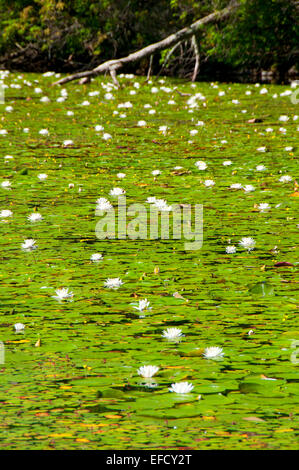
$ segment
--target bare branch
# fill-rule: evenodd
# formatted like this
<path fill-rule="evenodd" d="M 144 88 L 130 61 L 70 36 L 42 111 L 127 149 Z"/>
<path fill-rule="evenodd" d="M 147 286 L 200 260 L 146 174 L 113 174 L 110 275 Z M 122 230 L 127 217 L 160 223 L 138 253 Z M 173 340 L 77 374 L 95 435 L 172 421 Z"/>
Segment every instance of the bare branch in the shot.
<path fill-rule="evenodd" d="M 118 59 L 106 61 L 90 71 L 80 72 L 66 77 L 54 83 L 53 85 L 61 85 L 70 81 L 86 77 L 96 76 L 104 72 L 111 71 L 115 71 L 115 72 L 126 64 L 138 61 L 153 54 L 172 47 L 181 42 L 190 38 L 203 27 L 207 24 L 227 18 L 235 9 L 239 7 L 239 3 L 235 0 L 232 0 L 227 7 L 219 11 L 210 14 L 198 20 L 189 26 L 182 29 L 160 41 L 149 45 L 144 48 L 132 53 L 125 57 Z"/>
<path fill-rule="evenodd" d="M 192 77 L 192 82 L 194 82 L 195 81 L 198 74 L 200 63 L 200 57 L 199 50 L 197 42 L 196 37 L 197 36 L 193 35 L 191 41 L 192 46 L 194 51 L 195 59 L 195 65 Z"/>

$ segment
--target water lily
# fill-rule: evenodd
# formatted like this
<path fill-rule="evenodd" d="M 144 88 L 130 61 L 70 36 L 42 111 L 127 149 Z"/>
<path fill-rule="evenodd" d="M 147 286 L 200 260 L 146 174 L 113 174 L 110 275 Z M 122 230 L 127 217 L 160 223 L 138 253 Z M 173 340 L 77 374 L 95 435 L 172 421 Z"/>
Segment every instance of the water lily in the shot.
<path fill-rule="evenodd" d="M 74 142 L 71 140 L 64 140 L 63 143 L 64 146 L 70 146 L 74 145 Z"/>
<path fill-rule="evenodd" d="M 23 331 L 25 329 L 25 325 L 21 323 L 16 323 L 14 326 L 15 331 L 18 332 Z"/>
<path fill-rule="evenodd" d="M 21 248 L 25 251 L 32 251 L 38 248 L 38 245 L 36 245 L 36 241 L 33 239 L 27 239 L 23 241 L 25 242 L 21 245 Z"/>
<path fill-rule="evenodd" d="M 153 201 L 155 208 L 156 206 L 158 210 L 163 211 L 168 211 L 168 212 L 172 210 L 172 206 L 168 205 L 166 201 L 163 199 L 155 199 L 154 202 Z"/>
<path fill-rule="evenodd" d="M 257 171 L 262 171 L 266 170 L 266 168 L 262 163 L 261 165 L 257 165 L 256 168 Z"/>
<path fill-rule="evenodd" d="M 104 282 L 104 286 L 108 288 L 114 289 L 118 289 L 123 283 L 123 281 L 119 278 L 109 278 Z"/>
<path fill-rule="evenodd" d="M 96 210 L 98 210 L 107 211 L 113 208 L 112 204 L 105 198 L 99 198 L 98 200 L 97 198 L 96 205 L 97 203 Z"/>
<path fill-rule="evenodd" d="M 0 218 L 5 218 L 10 217 L 14 214 L 13 213 L 11 210 L 7 209 L 8 210 L 2 210 L 0 213 Z"/>
<path fill-rule="evenodd" d="M 244 186 L 243 187 L 244 191 L 246 192 L 250 192 L 255 191 L 255 187 L 253 185 L 249 184 Z"/>
<path fill-rule="evenodd" d="M 125 190 L 121 188 L 117 187 L 116 187 L 111 190 L 110 190 L 109 194 L 112 196 L 118 196 L 124 194 L 125 194 Z"/>
<path fill-rule="evenodd" d="M 177 383 L 173 383 L 169 389 L 169 391 L 174 392 L 180 394 L 184 394 L 189 393 L 193 390 L 194 386 L 193 387 L 192 383 L 184 382 L 179 382 Z"/>
<path fill-rule="evenodd" d="M 205 170 L 207 168 L 207 164 L 203 161 L 197 161 L 195 164 L 196 167 L 200 170 Z"/>
<path fill-rule="evenodd" d="M 256 243 L 254 239 L 250 237 L 243 237 L 239 242 L 240 245 L 249 251 L 253 250 L 255 246 Z"/>
<path fill-rule="evenodd" d="M 204 351 L 203 356 L 207 359 L 212 359 L 216 358 L 221 357 L 224 355 L 223 350 L 221 347 L 213 346 L 211 347 L 207 347 Z"/>
<path fill-rule="evenodd" d="M 159 367 L 150 365 L 146 365 L 141 367 L 137 370 L 138 375 L 140 375 L 145 378 L 150 378 L 154 376 L 159 370 Z"/>
<path fill-rule="evenodd" d="M 94 262 L 97 262 L 103 259 L 103 255 L 99 253 L 95 253 L 91 255 L 90 260 Z"/>
<path fill-rule="evenodd" d="M 39 180 L 43 181 L 44 180 L 48 178 L 48 175 L 44 173 L 40 173 L 42 174 L 38 174 L 38 176 L 37 176 Z"/>
<path fill-rule="evenodd" d="M 270 204 L 266 203 L 260 203 L 258 206 L 258 210 L 261 212 L 265 212 L 271 208 Z"/>
<path fill-rule="evenodd" d="M 43 220 L 43 218 L 40 213 L 36 212 L 31 214 L 26 218 L 31 222 L 35 222 Z"/>
<path fill-rule="evenodd" d="M 215 181 L 211 180 L 206 180 L 205 179 L 204 184 L 206 187 L 211 187 L 215 185 Z"/>
<path fill-rule="evenodd" d="M 150 306 L 149 308 L 150 302 L 146 299 L 142 299 L 144 300 L 139 300 L 138 304 L 136 305 L 132 304 L 133 308 L 141 312 L 141 311 L 146 310 L 150 310 L 151 308 Z"/>
<path fill-rule="evenodd" d="M 175 340 L 179 339 L 182 335 L 182 330 L 178 328 L 172 327 L 165 329 L 163 332 L 162 336 L 167 339 L 170 340 Z"/>
<path fill-rule="evenodd" d="M 284 175 L 280 177 L 279 180 L 281 182 L 288 182 L 292 181 L 292 177 L 288 175 Z"/>
<path fill-rule="evenodd" d="M 68 288 L 63 288 L 55 290 L 56 296 L 51 296 L 55 299 L 59 301 L 67 300 L 68 299 L 72 299 L 73 297 L 73 292 L 70 292 Z"/>
<path fill-rule="evenodd" d="M 1 187 L 5 189 L 11 189 L 11 182 L 8 180 L 6 180 L 1 183 Z"/>
<path fill-rule="evenodd" d="M 226 249 L 226 253 L 228 254 L 232 254 L 236 253 L 236 247 L 232 245 L 233 246 L 227 246 Z"/>

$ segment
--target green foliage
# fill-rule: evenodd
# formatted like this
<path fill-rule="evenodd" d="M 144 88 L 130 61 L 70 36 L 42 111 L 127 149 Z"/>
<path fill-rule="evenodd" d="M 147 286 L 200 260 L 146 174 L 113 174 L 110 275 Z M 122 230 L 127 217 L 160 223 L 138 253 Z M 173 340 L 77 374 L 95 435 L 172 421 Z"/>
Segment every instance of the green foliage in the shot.
<path fill-rule="evenodd" d="M 0 26 L 2 33 L 0 39 L 0 53 L 3 63 L 23 69 L 30 69 L 38 67 L 42 70 L 51 68 L 67 70 L 95 64 L 108 59 L 120 57 L 159 40 L 215 10 L 219 10 L 229 4 L 228 0 L 199 1 L 193 0 L 149 0 L 145 2 L 140 0 L 109 0 L 99 1 L 77 0 L 0 0 Z M 224 22 L 208 25 L 203 29 L 198 38 L 202 63 L 224 64 L 234 68 L 272 68 L 283 72 L 292 66 L 298 64 L 298 7 L 295 0 L 240 0 L 241 6 L 231 17 Z M 185 68 L 186 50 L 180 60 Z M 176 51 L 174 58 L 182 55 L 182 51 Z"/>

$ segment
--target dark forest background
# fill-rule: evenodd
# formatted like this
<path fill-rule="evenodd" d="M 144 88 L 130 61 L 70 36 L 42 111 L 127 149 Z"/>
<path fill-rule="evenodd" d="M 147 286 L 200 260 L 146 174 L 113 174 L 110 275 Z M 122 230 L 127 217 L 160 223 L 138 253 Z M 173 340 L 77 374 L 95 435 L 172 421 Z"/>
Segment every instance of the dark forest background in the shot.
<path fill-rule="evenodd" d="M 15 70 L 42 72 L 49 70 L 60 72 L 70 72 L 89 69 L 94 67 L 108 59 L 119 58 L 161 39 L 202 17 L 227 5 L 229 0 L 106 0 L 98 1 L 76 0 L 0 0 L 0 67 Z M 254 79 L 259 77 L 262 70 L 270 72 L 269 76 L 273 81 L 281 83 L 289 78 L 298 78 L 299 61 L 298 42 L 298 20 L 299 2 L 294 0 L 240 0 L 240 7 L 227 20 L 206 26 L 197 36 L 200 59 L 199 77 L 204 77 L 217 79 L 251 75 Z M 189 78 L 192 74 L 195 59 L 190 40 L 181 43 L 173 52 L 168 61 L 162 66 L 169 51 L 164 51 L 153 58 L 153 73 L 157 75 L 162 70 L 163 74 Z M 149 58 L 130 66 L 126 71 L 146 75 L 149 64 Z"/>

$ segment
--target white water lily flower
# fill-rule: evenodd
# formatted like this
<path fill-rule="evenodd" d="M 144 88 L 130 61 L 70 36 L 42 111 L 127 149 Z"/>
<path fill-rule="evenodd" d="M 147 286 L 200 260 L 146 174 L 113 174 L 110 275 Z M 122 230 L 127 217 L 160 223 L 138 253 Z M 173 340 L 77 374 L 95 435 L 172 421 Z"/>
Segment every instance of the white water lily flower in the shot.
<path fill-rule="evenodd" d="M 64 140 L 63 143 L 64 146 L 70 146 L 74 145 L 74 142 L 71 140 Z"/>
<path fill-rule="evenodd" d="M 266 147 L 261 147 L 257 148 L 257 151 L 262 152 L 266 152 Z"/>
<path fill-rule="evenodd" d="M 172 206 L 168 205 L 166 201 L 163 199 L 156 199 L 153 201 L 155 208 L 156 206 L 158 210 L 163 211 L 168 211 L 168 212 L 172 210 Z"/>
<path fill-rule="evenodd" d="M 169 391 L 174 392 L 179 394 L 183 394 L 190 393 L 194 387 L 192 384 L 193 383 L 183 382 L 178 382 L 180 383 L 175 383 L 170 386 Z"/>
<path fill-rule="evenodd" d="M 190 135 L 193 136 L 197 134 L 198 132 L 198 130 L 194 129 L 192 130 L 190 130 Z"/>
<path fill-rule="evenodd" d="M 22 245 L 21 246 L 24 251 L 33 251 L 31 250 L 37 249 L 36 241 L 33 239 L 26 239 Z"/>
<path fill-rule="evenodd" d="M 104 133 L 102 137 L 103 139 L 107 141 L 108 140 L 112 139 L 112 136 L 108 133 Z"/>
<path fill-rule="evenodd" d="M 255 246 L 256 242 L 255 241 L 252 237 L 243 237 L 239 242 L 240 245 L 249 251 L 253 250 Z"/>
<path fill-rule="evenodd" d="M 206 187 L 211 187 L 215 185 L 215 182 L 212 180 L 206 180 L 205 179 L 204 184 Z"/>
<path fill-rule="evenodd" d="M 90 258 L 91 261 L 95 262 L 99 261 L 103 259 L 103 255 L 99 253 L 94 253 L 96 254 L 92 254 Z"/>
<path fill-rule="evenodd" d="M 72 111 L 67 111 L 66 115 L 69 116 L 74 116 L 74 112 Z"/>
<path fill-rule="evenodd" d="M 74 298 L 73 297 L 73 292 L 69 292 L 69 289 L 67 288 L 63 288 L 55 290 L 56 296 L 51 296 L 55 299 L 59 301 L 70 299 Z"/>
<path fill-rule="evenodd" d="M 21 323 L 16 323 L 14 326 L 15 331 L 17 332 L 21 331 L 25 329 L 25 325 Z"/>
<path fill-rule="evenodd" d="M 121 188 L 117 187 L 116 187 L 111 190 L 110 190 L 109 194 L 112 196 L 118 196 L 124 194 L 125 194 L 125 190 Z"/>
<path fill-rule="evenodd" d="M 280 177 L 279 180 L 281 182 L 288 182 L 292 181 L 292 177 L 288 175 L 284 175 Z"/>
<path fill-rule="evenodd" d="M 83 106 L 89 106 L 90 104 L 91 103 L 87 100 L 84 101 L 80 104 Z"/>
<path fill-rule="evenodd" d="M 117 178 L 121 179 L 126 177 L 126 174 L 124 173 L 120 173 L 122 172 L 118 173 L 117 176 L 116 174 Z"/>
<path fill-rule="evenodd" d="M 242 184 L 238 183 L 235 183 L 231 184 L 230 188 L 233 189 L 241 189 L 243 188 Z"/>
<path fill-rule="evenodd" d="M 198 126 L 203 126 L 206 124 L 202 121 L 198 121 L 195 125 Z"/>
<path fill-rule="evenodd" d="M 227 254 L 231 254 L 236 253 L 236 247 L 232 245 L 233 246 L 227 246 L 226 248 L 226 252 Z"/>
<path fill-rule="evenodd" d="M 286 115 L 282 115 L 279 117 L 279 121 L 283 122 L 287 122 L 289 119 L 290 118 Z"/>
<path fill-rule="evenodd" d="M 6 180 L 1 183 L 1 187 L 5 189 L 11 189 L 11 182 L 8 180 Z"/>
<path fill-rule="evenodd" d="M 255 187 L 254 186 L 249 184 L 250 185 L 245 185 L 243 188 L 245 192 L 251 192 L 255 190 Z"/>
<path fill-rule="evenodd" d="M 163 332 L 162 336 L 167 339 L 170 340 L 175 340 L 179 339 L 182 335 L 182 330 L 178 328 L 172 327 L 165 329 Z"/>
<path fill-rule="evenodd" d="M 42 220 L 43 218 L 40 213 L 36 212 L 31 214 L 26 218 L 31 222 L 36 222 Z"/>
<path fill-rule="evenodd" d="M 138 369 L 137 371 L 138 375 L 140 375 L 145 378 L 150 378 L 154 376 L 159 370 L 159 367 L 150 365 L 146 365 L 148 366 L 143 366 Z"/>
<path fill-rule="evenodd" d="M 123 281 L 119 278 L 109 278 L 104 282 L 104 286 L 108 288 L 114 289 L 118 289 L 123 283 Z"/>
<path fill-rule="evenodd" d="M 96 210 L 108 211 L 109 210 L 113 208 L 112 204 L 105 198 L 101 197 L 103 198 L 99 198 L 96 202 L 97 206 L 96 205 Z"/>
<path fill-rule="evenodd" d="M 39 180 L 43 181 L 44 180 L 48 178 L 48 175 L 44 173 L 40 173 L 42 174 L 38 174 L 38 176 L 37 176 Z"/>
<path fill-rule="evenodd" d="M 285 147 L 284 150 L 287 151 L 291 152 L 293 149 L 293 147 L 289 146 L 287 147 Z"/>
<path fill-rule="evenodd" d="M 146 201 L 146 202 L 150 204 L 154 204 L 156 201 L 157 200 L 155 196 L 151 197 L 148 197 Z"/>
<path fill-rule="evenodd" d="M 257 171 L 263 171 L 267 169 L 264 165 L 260 164 L 262 165 L 257 165 L 256 168 Z"/>
<path fill-rule="evenodd" d="M 145 127 L 147 125 L 146 121 L 142 120 L 140 120 L 139 122 L 138 120 L 137 126 L 141 127 Z"/>
<path fill-rule="evenodd" d="M 207 168 L 207 164 L 203 161 L 197 161 L 195 164 L 196 167 L 200 170 L 205 170 Z"/>
<path fill-rule="evenodd" d="M 3 218 L 11 217 L 13 214 L 13 212 L 12 211 L 7 209 L 8 210 L 2 210 L 0 213 L 0 217 Z"/>
<path fill-rule="evenodd" d="M 258 208 L 260 212 L 264 212 L 270 209 L 271 208 L 270 204 L 266 203 L 260 203 L 258 206 Z"/>
<path fill-rule="evenodd" d="M 223 350 L 221 347 L 217 347 L 213 346 L 211 347 L 207 347 L 204 351 L 203 356 L 208 359 L 212 359 L 217 357 L 221 357 L 224 355 Z"/>
<path fill-rule="evenodd" d="M 39 132 L 40 135 L 48 135 L 49 133 L 48 129 L 41 129 Z"/>
<path fill-rule="evenodd" d="M 232 163 L 232 161 L 228 160 L 226 161 L 225 161 L 222 163 L 224 167 L 225 166 L 230 166 Z"/>
<path fill-rule="evenodd" d="M 101 125 L 96 125 L 94 129 L 95 129 L 96 132 L 99 132 L 104 130 L 104 127 Z"/>
<path fill-rule="evenodd" d="M 161 174 L 161 171 L 159 170 L 153 170 L 152 173 L 153 176 L 157 176 Z"/>
<path fill-rule="evenodd" d="M 150 310 L 151 308 L 149 307 L 150 303 L 147 299 L 142 299 L 144 300 L 139 300 L 139 301 L 137 305 L 138 306 L 134 306 L 134 304 L 132 304 L 133 308 L 141 312 L 141 311 L 146 310 Z"/>
<path fill-rule="evenodd" d="M 266 128 L 265 131 L 269 133 L 273 132 L 273 128 Z"/>
<path fill-rule="evenodd" d="M 6 135 L 8 132 L 6 129 L 0 129 L 0 135 Z"/>
<path fill-rule="evenodd" d="M 164 125 L 165 126 L 160 126 L 159 128 L 159 132 L 163 132 L 161 133 L 165 135 L 168 129 L 168 126 Z"/>

